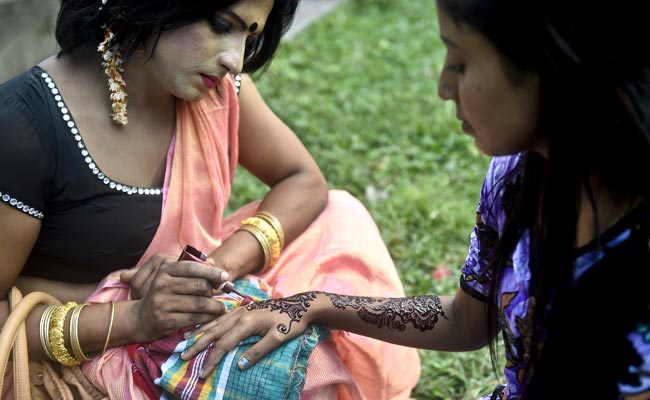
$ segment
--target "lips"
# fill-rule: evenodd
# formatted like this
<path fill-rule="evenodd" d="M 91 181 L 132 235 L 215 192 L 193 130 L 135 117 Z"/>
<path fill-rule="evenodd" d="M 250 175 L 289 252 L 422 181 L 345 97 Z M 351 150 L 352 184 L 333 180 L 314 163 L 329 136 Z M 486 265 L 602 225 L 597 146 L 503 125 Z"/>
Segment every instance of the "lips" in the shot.
<path fill-rule="evenodd" d="M 219 80 L 219 78 L 215 76 L 211 75 L 201 74 L 201 77 L 205 85 L 210 89 L 211 89 L 215 88 Z"/>

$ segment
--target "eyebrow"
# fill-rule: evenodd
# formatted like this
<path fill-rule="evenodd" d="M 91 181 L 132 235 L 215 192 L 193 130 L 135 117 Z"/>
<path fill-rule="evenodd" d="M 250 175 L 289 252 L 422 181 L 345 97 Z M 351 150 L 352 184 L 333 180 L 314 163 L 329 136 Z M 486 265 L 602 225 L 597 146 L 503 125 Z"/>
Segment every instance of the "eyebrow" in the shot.
<path fill-rule="evenodd" d="M 456 49 L 460 49 L 460 46 L 456 43 L 447 37 L 443 35 L 441 35 L 441 40 L 448 46 Z"/>
<path fill-rule="evenodd" d="M 245 21 L 238 15 L 231 10 L 227 9 L 223 11 L 239 23 L 243 31 L 249 30 L 249 28 Z M 250 26 L 255 26 L 259 25 L 255 22 Z"/>

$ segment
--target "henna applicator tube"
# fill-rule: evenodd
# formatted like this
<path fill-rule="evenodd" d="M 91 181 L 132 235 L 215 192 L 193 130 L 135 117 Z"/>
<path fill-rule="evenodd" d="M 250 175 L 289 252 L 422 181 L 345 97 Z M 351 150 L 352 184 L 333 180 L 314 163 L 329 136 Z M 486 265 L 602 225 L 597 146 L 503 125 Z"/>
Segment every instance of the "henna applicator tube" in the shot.
<path fill-rule="evenodd" d="M 254 299 L 237 291 L 234 287 L 234 282 L 226 281 L 220 284 L 217 289 L 225 293 L 230 295 L 230 297 L 240 302 L 240 305 L 243 306 L 254 302 Z M 195 248 L 190 245 L 186 245 L 178 259 L 178 261 L 187 260 L 202 263 L 206 263 L 207 259 L 207 255 L 201 251 Z"/>

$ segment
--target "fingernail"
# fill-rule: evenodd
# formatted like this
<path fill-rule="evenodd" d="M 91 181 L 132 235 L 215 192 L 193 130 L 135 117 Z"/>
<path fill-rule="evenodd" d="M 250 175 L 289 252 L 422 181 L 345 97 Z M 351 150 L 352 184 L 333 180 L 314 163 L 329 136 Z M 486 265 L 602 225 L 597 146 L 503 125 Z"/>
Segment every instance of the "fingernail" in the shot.
<path fill-rule="evenodd" d="M 247 369 L 250 365 L 249 361 L 246 358 L 242 357 L 241 357 L 238 362 L 238 367 L 241 369 Z"/>
<path fill-rule="evenodd" d="M 220 281 L 221 279 L 221 282 L 227 281 L 229 277 L 229 276 L 228 272 L 224 271 L 222 271 Z"/>
<path fill-rule="evenodd" d="M 184 333 L 184 337 L 187 338 L 191 337 L 193 334 L 194 333 L 190 330 L 189 330 Z"/>

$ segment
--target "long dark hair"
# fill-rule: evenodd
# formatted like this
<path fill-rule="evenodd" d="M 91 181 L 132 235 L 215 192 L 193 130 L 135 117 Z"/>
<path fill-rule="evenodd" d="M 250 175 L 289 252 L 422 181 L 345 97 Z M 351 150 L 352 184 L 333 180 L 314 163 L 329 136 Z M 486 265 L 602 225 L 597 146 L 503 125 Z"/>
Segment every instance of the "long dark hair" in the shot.
<path fill-rule="evenodd" d="M 614 3 L 562 0 L 438 0 L 438 4 L 457 24 L 466 24 L 490 40 L 504 57 L 508 70 L 534 70 L 540 77 L 541 105 L 539 131 L 547 137 L 549 149 L 548 160 L 532 152 L 522 158 L 517 173 L 523 174 L 520 189 L 514 196 L 503 232 L 491 263 L 494 279 L 490 295 L 492 316 L 496 315 L 498 281 L 523 231 L 527 229 L 536 240 L 531 247 L 531 267 L 533 276 L 530 291 L 536 298 L 534 342 L 541 340 L 539 335 L 548 313 L 547 308 L 570 282 L 575 251 L 577 214 L 581 188 L 586 184 L 590 175 L 597 174 L 607 188 L 615 195 L 648 197 L 650 193 L 650 175 L 648 171 L 650 156 L 650 53 L 646 50 L 650 31 L 643 2 L 625 0 Z M 534 352 L 530 365 L 534 371 L 542 355 Z M 488 328 L 493 329 L 493 318 L 488 318 Z M 494 364 L 494 341 L 490 346 Z"/>
<path fill-rule="evenodd" d="M 93 51 L 104 38 L 104 24 L 120 24 L 114 29 L 117 41 L 123 44 L 122 52 L 125 63 L 134 54 L 137 48 L 153 35 L 184 26 L 197 21 L 208 18 L 217 12 L 239 2 L 240 0 L 110 0 L 103 7 L 100 0 L 62 0 L 56 26 L 55 35 L 60 48 L 59 55 L 79 50 Z M 279 45 L 281 39 L 293 22 L 298 0 L 275 0 L 263 32 L 245 48 L 243 72 L 252 72 L 268 67 Z"/>

